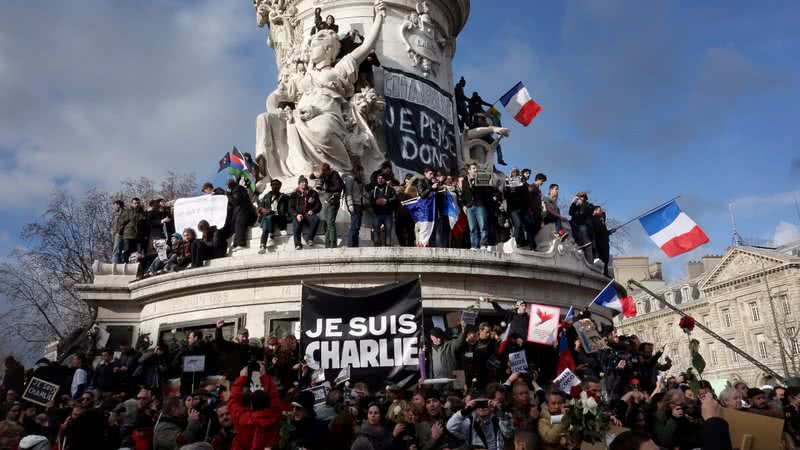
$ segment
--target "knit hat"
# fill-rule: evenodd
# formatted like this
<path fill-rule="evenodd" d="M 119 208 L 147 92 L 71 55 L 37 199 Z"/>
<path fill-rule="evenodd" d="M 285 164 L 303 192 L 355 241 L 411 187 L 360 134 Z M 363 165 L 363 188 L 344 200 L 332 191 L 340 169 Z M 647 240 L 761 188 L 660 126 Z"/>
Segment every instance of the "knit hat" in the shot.
<path fill-rule="evenodd" d="M 182 239 L 182 237 L 181 233 L 177 233 L 177 231 L 174 235 L 175 238 Z"/>
<path fill-rule="evenodd" d="M 302 408 L 308 412 L 313 415 L 314 413 L 314 407 L 315 399 L 314 394 L 308 391 L 302 391 L 293 398 L 292 402 L 292 406 L 296 406 Z"/>
<path fill-rule="evenodd" d="M 298 185 L 303 182 L 309 183 L 306 177 L 302 175 L 300 175 L 298 179 Z"/>
<path fill-rule="evenodd" d="M 50 449 L 48 441 L 46 437 L 39 435 L 29 435 L 22 438 L 19 444 L 20 449 L 33 450 L 46 449 Z"/>
<path fill-rule="evenodd" d="M 433 389 L 429 389 L 424 392 L 424 393 L 425 400 L 438 399 L 441 403 L 441 399 L 440 394 Z"/>
<path fill-rule="evenodd" d="M 430 332 L 430 336 L 439 338 L 440 339 L 444 339 L 445 335 L 444 331 L 437 327 L 433 327 Z"/>

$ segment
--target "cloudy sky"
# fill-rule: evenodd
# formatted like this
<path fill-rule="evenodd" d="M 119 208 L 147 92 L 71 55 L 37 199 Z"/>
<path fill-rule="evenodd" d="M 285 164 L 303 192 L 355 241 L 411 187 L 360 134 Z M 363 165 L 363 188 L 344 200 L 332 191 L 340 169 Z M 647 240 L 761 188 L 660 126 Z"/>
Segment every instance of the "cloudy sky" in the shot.
<path fill-rule="evenodd" d="M 471 20 L 459 39 L 454 71 L 469 80 L 467 88 L 493 100 L 522 79 L 545 111 L 527 129 L 512 123 L 512 137 L 505 145 L 507 162 L 544 172 L 567 193 L 586 189 L 618 219 L 628 218 L 678 194 L 680 204 L 708 233 L 713 243 L 668 265 L 668 276 L 682 276 L 682 262 L 709 252 L 721 253 L 731 241 L 728 202 L 734 202 L 738 228 L 742 236 L 784 241 L 800 238 L 794 192 L 800 196 L 800 135 L 794 107 L 799 101 L 800 3 L 794 1 L 758 3 L 739 1 L 680 2 L 596 1 L 506 1 L 473 0 Z M 53 189 L 115 188 L 122 177 L 144 175 L 158 177 L 170 169 L 195 172 L 201 180 L 212 176 L 218 157 L 231 147 L 253 148 L 255 116 L 264 109 L 264 98 L 275 84 L 274 56 L 265 44 L 264 30 L 257 29 L 250 0 L 173 2 L 142 0 L 135 2 L 80 0 L 57 6 L 37 0 L 5 1 L 0 19 L 0 167 L 1 253 L 14 247 L 21 225 L 35 218 Z M 627 253 L 660 256 L 637 224 L 633 224 Z"/>

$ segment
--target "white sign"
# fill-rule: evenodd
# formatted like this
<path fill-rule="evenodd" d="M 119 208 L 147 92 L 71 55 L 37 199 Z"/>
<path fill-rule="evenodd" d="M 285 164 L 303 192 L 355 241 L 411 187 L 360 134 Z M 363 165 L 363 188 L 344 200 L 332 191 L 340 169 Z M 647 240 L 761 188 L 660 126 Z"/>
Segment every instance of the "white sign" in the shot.
<path fill-rule="evenodd" d="M 167 243 L 166 239 L 153 239 L 153 246 L 158 256 L 161 261 L 167 261 L 168 257 L 167 256 Z"/>
<path fill-rule="evenodd" d="M 520 352 L 509 353 L 509 360 L 511 367 L 512 372 L 527 373 L 529 368 L 528 365 L 525 351 L 518 351 Z"/>
<path fill-rule="evenodd" d="M 183 360 L 183 372 L 204 372 L 205 355 L 198 355 L 196 356 L 185 356 Z"/>
<path fill-rule="evenodd" d="M 95 325 L 96 333 L 96 349 L 104 349 L 110 337 L 110 333 L 105 329 Z"/>
<path fill-rule="evenodd" d="M 562 392 L 569 393 L 571 388 L 575 386 L 581 385 L 581 381 L 570 369 L 566 369 L 553 380 L 553 384 L 557 386 Z"/>
<path fill-rule="evenodd" d="M 203 196 L 177 199 L 174 205 L 175 228 L 177 233 L 182 233 L 184 229 L 189 228 L 193 229 L 197 234 L 198 239 L 202 237 L 196 228 L 198 223 L 202 220 L 207 220 L 210 226 L 215 226 L 221 229 L 225 224 L 227 213 L 228 198 L 224 195 L 205 195 Z"/>
<path fill-rule="evenodd" d="M 325 403 L 326 401 L 329 389 L 325 384 L 322 384 L 306 389 L 306 391 L 310 391 L 314 395 L 315 399 L 315 406 L 317 406 Z"/>
<path fill-rule="evenodd" d="M 529 317 L 529 323 L 527 341 L 547 345 L 553 345 L 555 340 L 560 318 L 560 308 L 535 304 L 530 304 Z"/>
<path fill-rule="evenodd" d="M 431 317 L 434 327 L 437 328 L 441 329 L 443 331 L 447 331 L 448 328 L 446 327 L 444 318 L 441 316 L 433 316 Z"/>

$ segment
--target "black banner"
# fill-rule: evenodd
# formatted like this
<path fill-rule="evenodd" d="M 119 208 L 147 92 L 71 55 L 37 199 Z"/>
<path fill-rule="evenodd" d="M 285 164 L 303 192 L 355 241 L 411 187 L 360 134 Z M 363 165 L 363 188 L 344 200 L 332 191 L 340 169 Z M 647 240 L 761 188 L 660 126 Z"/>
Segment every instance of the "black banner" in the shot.
<path fill-rule="evenodd" d="M 384 94 L 386 105 L 384 118 L 387 152 L 394 165 L 406 172 L 420 173 L 427 166 L 449 173 L 455 173 L 458 163 L 456 141 L 456 128 L 452 96 L 433 83 L 408 73 L 392 69 L 384 68 Z"/>
<path fill-rule="evenodd" d="M 303 284 L 301 318 L 301 348 L 309 365 L 315 369 L 319 367 L 325 370 L 326 379 L 332 382 L 343 369 L 350 367 L 350 383 L 365 382 L 374 387 L 383 387 L 394 382 L 406 387 L 416 383 L 419 375 L 419 338 L 422 332 L 422 310 L 421 291 L 418 279 L 374 288 L 345 289 Z"/>

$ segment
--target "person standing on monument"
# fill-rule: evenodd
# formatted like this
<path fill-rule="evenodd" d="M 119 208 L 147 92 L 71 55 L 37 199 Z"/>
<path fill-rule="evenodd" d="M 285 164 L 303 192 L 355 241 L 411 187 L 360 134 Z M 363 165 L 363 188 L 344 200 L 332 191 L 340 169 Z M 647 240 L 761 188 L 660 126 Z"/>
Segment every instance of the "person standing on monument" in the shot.
<path fill-rule="evenodd" d="M 562 240 L 565 239 L 568 234 L 563 225 L 563 222 L 567 222 L 570 220 L 561 215 L 558 205 L 559 185 L 554 183 L 549 186 L 549 195 L 543 197 L 542 202 L 546 211 L 543 218 L 543 223 L 555 223 L 555 237 Z"/>
<path fill-rule="evenodd" d="M 429 198 L 435 195 L 436 191 L 439 189 L 439 185 L 435 177 L 435 171 L 429 167 L 423 168 L 423 177 L 416 180 L 415 185 L 417 193 L 420 198 Z M 434 228 L 429 242 L 428 247 L 437 247 L 436 236 L 437 234 L 438 218 L 434 216 Z"/>
<path fill-rule="evenodd" d="M 144 211 L 139 198 L 135 197 L 131 201 L 131 206 L 122 212 L 120 221 L 122 227 L 123 249 L 123 263 L 127 263 L 132 253 L 139 251 L 139 243 L 138 238 L 140 233 L 140 229 L 144 222 Z"/>
<path fill-rule="evenodd" d="M 372 229 L 372 239 L 376 247 L 385 246 L 391 246 L 392 237 L 393 215 L 394 205 L 396 193 L 393 187 L 388 184 L 386 178 L 382 173 L 377 176 L 377 182 L 370 190 L 370 195 L 371 203 L 374 215 L 374 221 Z M 381 238 L 383 234 L 386 238 Z"/>
<path fill-rule="evenodd" d="M 490 186 L 477 186 L 478 165 L 474 163 L 469 163 L 467 167 L 468 176 L 462 182 L 461 191 L 462 195 L 463 209 L 468 219 L 469 224 L 472 250 L 477 250 L 488 246 L 488 216 L 487 207 L 492 200 L 492 190 Z"/>
<path fill-rule="evenodd" d="M 337 244 L 336 219 L 340 205 L 342 192 L 344 187 L 343 180 L 337 171 L 333 170 L 328 163 L 323 163 L 319 169 L 314 171 L 309 178 L 316 181 L 316 189 L 320 195 L 320 200 L 322 204 L 322 208 L 320 220 L 322 221 L 323 229 L 325 236 L 325 248 L 335 248 Z"/>
<path fill-rule="evenodd" d="M 234 238 L 234 247 L 231 252 L 236 252 L 247 247 L 248 229 L 256 221 L 256 215 L 247 190 L 233 179 L 227 181 L 229 204 L 231 208 L 231 218 L 233 222 Z"/>
<path fill-rule="evenodd" d="M 319 197 L 316 191 L 308 187 L 308 181 L 305 176 L 301 175 L 298 180 L 298 186 L 289 201 L 289 213 L 292 218 L 293 224 L 295 249 L 298 250 L 302 249 L 301 236 L 303 224 L 309 227 L 309 232 L 306 236 L 306 241 L 309 246 L 313 246 L 313 240 L 316 235 L 319 224 L 319 219 L 318 215 L 322 208 Z"/>
<path fill-rule="evenodd" d="M 348 247 L 359 247 L 359 231 L 361 227 L 362 220 L 365 207 L 369 205 L 364 180 L 363 167 L 358 163 L 354 163 L 353 168 L 350 173 L 344 177 L 344 186 L 345 204 L 350 214 L 351 220 L 348 235 Z"/>

